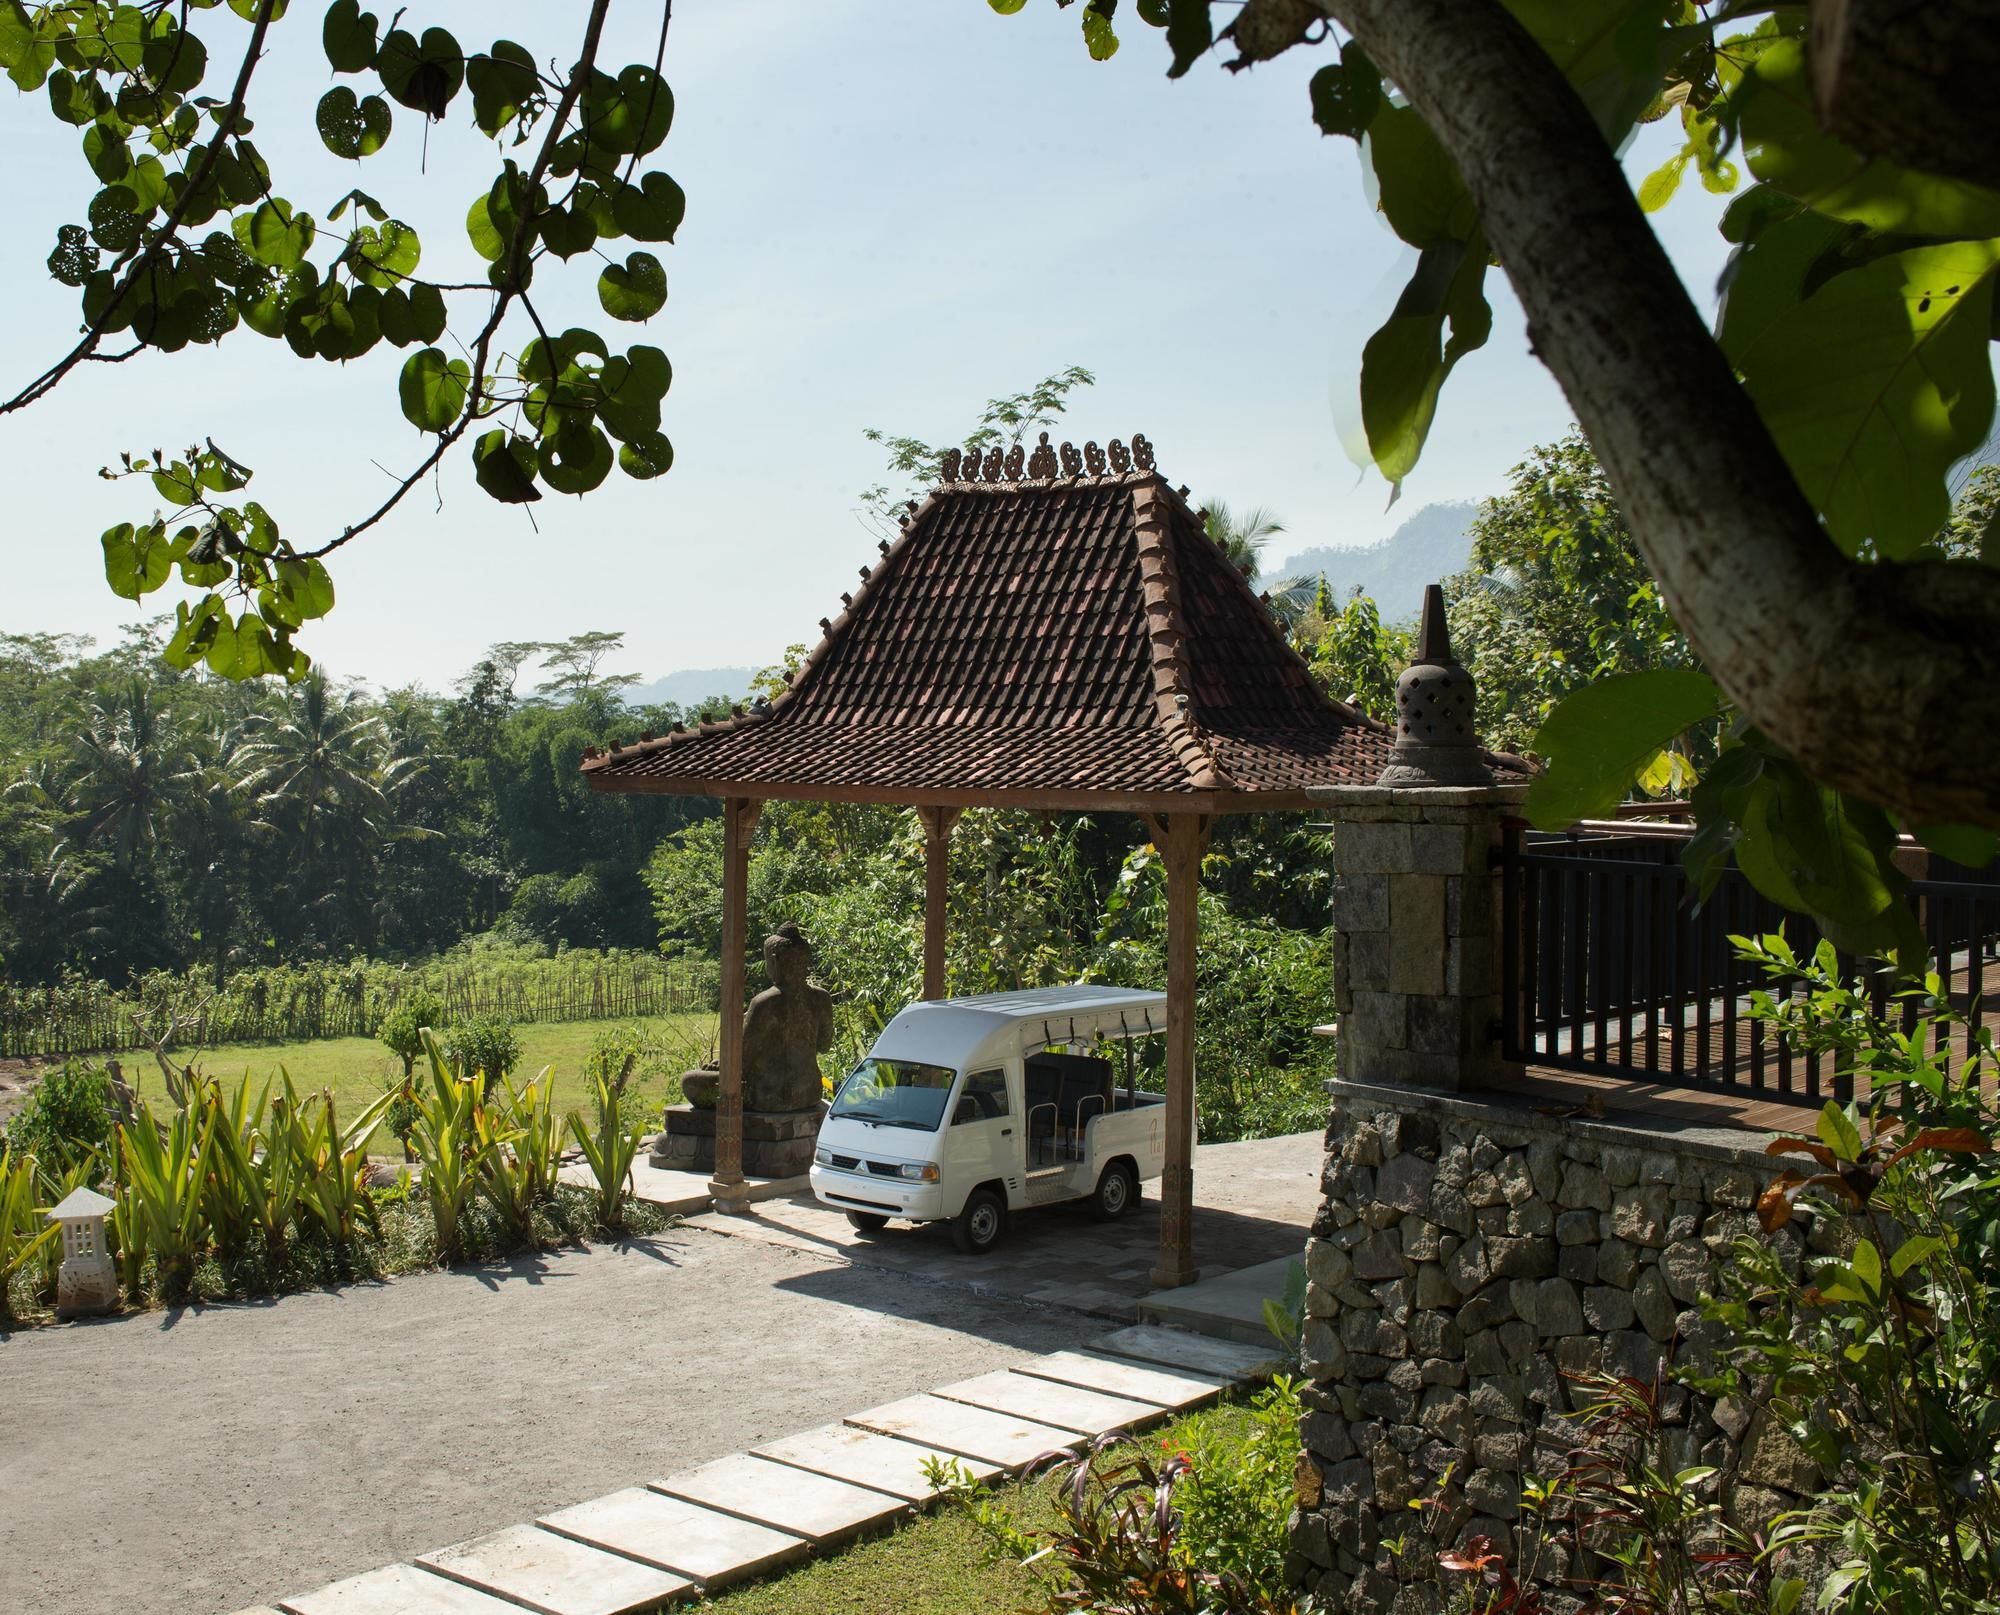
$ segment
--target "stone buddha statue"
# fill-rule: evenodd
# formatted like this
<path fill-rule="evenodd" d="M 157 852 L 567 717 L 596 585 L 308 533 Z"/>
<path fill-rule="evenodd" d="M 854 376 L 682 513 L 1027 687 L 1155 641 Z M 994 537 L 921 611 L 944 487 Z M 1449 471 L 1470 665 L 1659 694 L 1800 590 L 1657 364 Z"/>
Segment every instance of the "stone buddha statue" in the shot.
<path fill-rule="evenodd" d="M 832 1047 L 835 1032 L 831 994 L 807 980 L 813 960 L 812 947 L 795 923 L 785 922 L 763 942 L 763 958 L 773 985 L 753 998 L 745 1015 L 743 1046 L 745 1108 L 760 1111 L 795 1111 L 818 1107 L 822 1092 L 818 1055 Z"/>
<path fill-rule="evenodd" d="M 763 959 L 773 985 L 754 997 L 746 1010 L 743 1031 L 743 1082 L 745 1111 L 774 1112 L 816 1110 L 821 1098 L 821 1079 L 817 1056 L 832 1046 L 834 1027 L 831 995 L 807 980 L 814 956 L 809 942 L 794 922 L 786 922 L 763 941 Z M 682 1086 L 687 1102 L 700 1109 L 713 1109 L 720 1075 L 711 1068 L 685 1075 Z"/>

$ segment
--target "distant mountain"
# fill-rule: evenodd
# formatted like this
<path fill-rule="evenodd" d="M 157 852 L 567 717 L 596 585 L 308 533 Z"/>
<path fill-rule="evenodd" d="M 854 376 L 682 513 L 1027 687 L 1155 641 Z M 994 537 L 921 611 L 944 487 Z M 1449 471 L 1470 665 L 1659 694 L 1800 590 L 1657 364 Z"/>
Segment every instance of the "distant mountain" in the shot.
<path fill-rule="evenodd" d="M 1325 574 L 1336 598 L 1344 598 L 1358 587 L 1375 601 L 1385 619 L 1393 621 L 1417 614 L 1425 585 L 1465 569 L 1470 551 L 1469 529 L 1478 507 L 1471 502 L 1434 503 L 1417 510 L 1388 538 L 1366 547 L 1320 546 L 1262 567 L 1258 581 L 1267 588 L 1279 580 Z"/>
<path fill-rule="evenodd" d="M 735 701 L 746 697 L 756 670 L 747 666 L 716 669 L 676 671 L 651 682 L 626 689 L 622 695 L 627 704 L 634 707 L 670 702 L 683 707 L 692 707 L 710 696 L 720 696 Z"/>

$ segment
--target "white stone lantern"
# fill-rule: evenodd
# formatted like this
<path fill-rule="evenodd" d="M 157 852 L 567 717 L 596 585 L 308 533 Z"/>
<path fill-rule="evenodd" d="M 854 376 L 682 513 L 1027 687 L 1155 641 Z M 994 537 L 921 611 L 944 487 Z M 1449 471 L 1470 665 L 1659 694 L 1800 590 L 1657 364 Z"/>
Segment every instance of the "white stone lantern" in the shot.
<path fill-rule="evenodd" d="M 116 1203 L 86 1187 L 78 1187 L 46 1215 L 61 1226 L 63 1258 L 58 1277 L 56 1314 L 63 1318 L 108 1310 L 118 1305 L 119 1293 L 115 1268 L 108 1250 L 105 1219 Z"/>

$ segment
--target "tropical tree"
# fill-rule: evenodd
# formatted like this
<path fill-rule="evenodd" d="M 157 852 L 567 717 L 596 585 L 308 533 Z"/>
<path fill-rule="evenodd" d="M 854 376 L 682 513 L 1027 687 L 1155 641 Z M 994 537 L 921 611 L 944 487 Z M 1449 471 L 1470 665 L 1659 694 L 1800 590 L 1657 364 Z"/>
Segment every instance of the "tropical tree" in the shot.
<path fill-rule="evenodd" d="M 1599 464 L 1582 435 L 1573 432 L 1558 443 L 1539 447 L 1513 471 L 1507 491 L 1483 503 L 1473 523 L 1470 569 L 1446 585 L 1454 649 L 1478 680 L 1480 733 L 1489 743 L 1508 750 L 1529 751 L 1538 729 L 1563 696 L 1603 678 L 1659 668 L 1690 668 L 1697 665 L 1685 639 L 1667 613 Z"/>
<path fill-rule="evenodd" d="M 250 137 L 253 83 L 279 29 L 314 11 L 278 0 L 229 0 L 243 27 L 188 25 L 216 0 L 183 5 L 0 1 L 0 66 L 22 92 L 46 89 L 54 118 L 80 129 L 93 182 L 54 244 L 49 273 L 78 290 L 83 334 L 0 405 L 0 414 L 31 406 L 86 362 L 227 341 L 241 328 L 285 341 L 304 359 L 344 363 L 385 342 L 410 351 L 397 376 L 399 410 L 431 443 L 385 494 L 295 545 L 261 503 L 240 497 L 252 469 L 209 441 L 177 457 L 125 455 L 110 476 L 144 478 L 167 512 L 113 527 L 102 537 L 108 582 L 134 600 L 163 587 L 176 570 L 187 589 L 166 654 L 179 667 L 201 662 L 228 677 L 302 673 L 307 663 L 293 636 L 334 604 L 326 558 L 388 518 L 423 478 L 466 441 L 481 489 L 510 505 L 596 489 L 614 467 L 640 480 L 664 474 L 673 457 L 659 417 L 672 369 L 661 350 L 638 342 L 620 351 L 597 329 L 552 330 L 538 306 L 561 260 L 584 259 L 608 320 L 643 324 L 666 303 L 667 273 L 650 246 L 674 240 L 686 207 L 681 189 L 666 172 L 640 165 L 667 138 L 675 103 L 661 72 L 672 5 L 662 0 L 654 59 L 609 71 L 598 60 L 611 0 L 589 0 L 568 66 L 545 68 L 556 52 L 503 39 L 470 51 L 442 26 L 417 33 L 339 0 L 311 15 L 337 82 L 312 112 L 322 142 L 337 157 L 359 163 L 381 151 L 401 117 L 425 132 L 465 94 L 476 126 L 502 150 L 493 180 L 469 200 L 467 235 L 489 270 L 484 282 L 446 282 L 423 274 L 420 236 L 365 188 L 354 187 L 319 220 L 295 204 Z"/>
<path fill-rule="evenodd" d="M 1085 367 L 1072 365 L 1049 375 L 1023 391 L 989 399 L 971 429 L 956 445 L 964 454 L 985 454 L 995 449 L 1006 452 L 1021 443 L 1029 432 L 1055 426 L 1067 409 L 1071 392 L 1094 385 L 1096 376 Z M 863 437 L 887 450 L 887 470 L 892 480 L 863 489 L 857 497 L 864 517 L 882 538 L 895 536 L 905 505 L 935 484 L 946 445 L 872 428 L 863 429 Z"/>
<path fill-rule="evenodd" d="M 1260 571 L 1262 553 L 1272 537 L 1285 532 L 1284 524 L 1271 511 L 1259 505 L 1237 513 L 1224 501 L 1215 499 L 1208 502 L 1202 513 L 1205 531 L 1227 560 L 1253 582 Z"/>
<path fill-rule="evenodd" d="M 1565 389 L 1668 610 L 1706 669 L 1665 668 L 1576 690 L 1537 734 L 1552 767 L 1529 811 L 1548 824 L 1615 805 L 1645 763 L 1686 728 L 1734 712 L 1731 753 L 1695 797 L 1704 826 L 1689 855 L 1706 884 L 1732 853 L 1766 896 L 1813 912 L 1847 947 L 1919 949 L 1893 856 L 1899 828 L 1958 858 L 1984 863 L 2000 843 L 2000 755 L 1962 739 L 2000 727 L 2000 571 L 1940 551 L 1952 465 L 1985 442 L 1995 410 L 1989 340 L 2000 261 L 2000 167 L 1977 67 L 1994 53 L 1989 17 L 1968 0 L 1927 9 L 1923 52 L 1902 50 L 1898 8 L 1881 0 L 1699 8 L 1676 0 L 1247 0 L 1218 32 L 1207 0 L 1159 0 L 1138 14 L 1165 31 L 1175 77 L 1225 42 L 1238 70 L 1300 48 L 1338 47 L 1311 82 L 1311 114 L 1323 132 L 1358 140 L 1382 217 L 1419 255 L 1409 286 L 1363 352 L 1359 393 L 1369 455 L 1394 485 L 1417 463 L 1450 371 L 1491 332 L 1485 272 L 1504 265 L 1541 358 Z M 1698 314 L 1641 208 L 1665 206 L 1689 171 L 1714 191 L 1736 190 L 1751 179 L 1722 222 L 1734 250 L 1718 329 Z M 1679 117 L 1686 144 L 1634 197 L 1617 157 L 1639 120 Z M 1108 6 L 1083 7 L 1086 45 L 1100 59 L 1118 49 Z"/>
<path fill-rule="evenodd" d="M 367 912 L 367 854 L 394 829 L 393 793 L 412 760 L 389 755 L 385 723 L 355 691 L 337 691 L 317 668 L 287 692 L 280 710 L 251 720 L 240 754 L 238 787 L 254 799 L 258 826 L 283 852 L 288 892 L 313 892 L 311 907 L 333 907 L 352 923 Z M 279 936 L 297 936 L 305 914 L 287 902 L 271 913 Z"/>

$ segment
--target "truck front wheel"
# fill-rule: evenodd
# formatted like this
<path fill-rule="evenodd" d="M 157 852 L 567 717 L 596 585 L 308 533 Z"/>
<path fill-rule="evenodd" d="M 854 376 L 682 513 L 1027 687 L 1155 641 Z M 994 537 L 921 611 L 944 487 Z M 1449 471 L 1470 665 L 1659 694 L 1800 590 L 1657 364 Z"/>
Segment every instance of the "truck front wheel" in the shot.
<path fill-rule="evenodd" d="M 1091 1202 L 1092 1214 L 1100 1220 L 1110 1221 L 1125 1215 L 1139 1200 L 1139 1187 L 1134 1169 L 1129 1162 L 1118 1160 L 1108 1164 L 1101 1175 Z"/>
<path fill-rule="evenodd" d="M 889 1219 L 886 1215 L 854 1211 L 846 1211 L 846 1217 L 852 1227 L 865 1237 L 871 1237 L 885 1230 Z"/>
<path fill-rule="evenodd" d="M 951 1222 L 953 1243 L 960 1252 L 968 1254 L 983 1254 L 998 1243 L 1004 1228 L 1005 1206 L 998 1196 L 988 1189 L 976 1189 L 968 1197 L 959 1214 Z"/>

